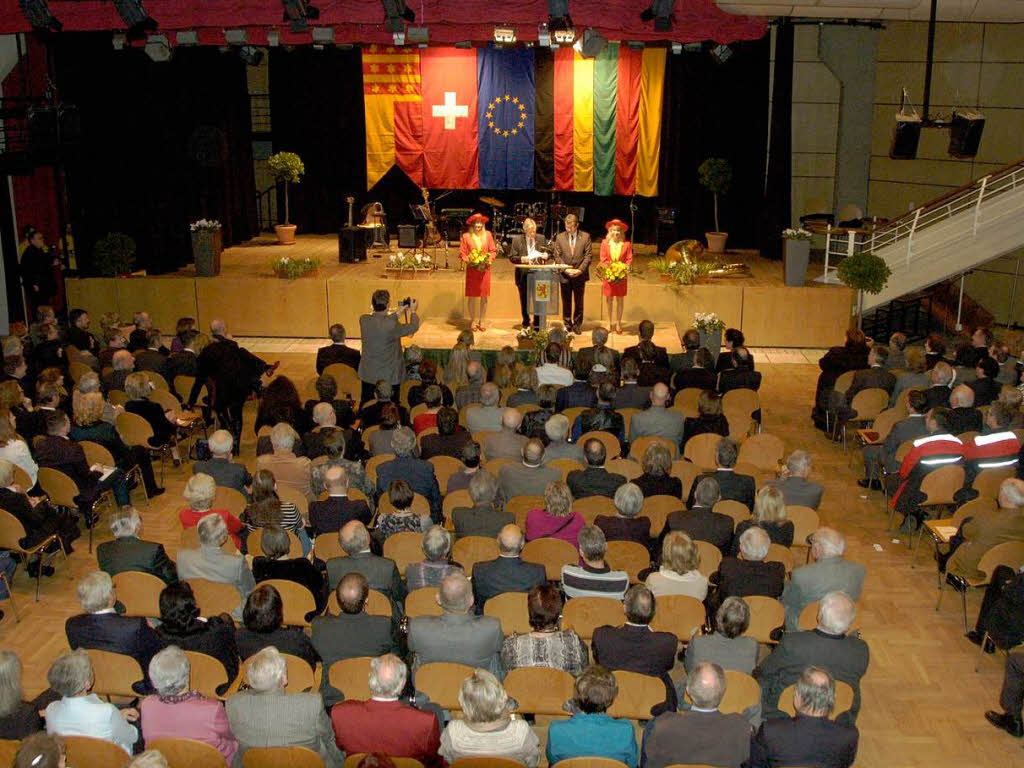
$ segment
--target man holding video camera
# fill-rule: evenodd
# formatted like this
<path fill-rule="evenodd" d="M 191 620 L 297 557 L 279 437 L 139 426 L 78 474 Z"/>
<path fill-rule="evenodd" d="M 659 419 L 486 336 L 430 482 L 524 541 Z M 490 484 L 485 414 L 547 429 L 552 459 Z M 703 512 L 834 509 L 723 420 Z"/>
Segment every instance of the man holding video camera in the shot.
<path fill-rule="evenodd" d="M 390 295 L 387 290 L 377 290 L 372 295 L 371 302 L 373 313 L 360 316 L 362 351 L 358 372 L 362 384 L 360 405 L 373 398 L 376 382 L 384 379 L 397 388 L 404 379 L 404 363 L 401 337 L 413 335 L 418 329 L 421 322 L 417 314 L 418 300 L 408 299 L 398 304 L 396 311 L 389 311 Z M 404 322 L 399 321 L 399 314 L 403 315 Z"/>

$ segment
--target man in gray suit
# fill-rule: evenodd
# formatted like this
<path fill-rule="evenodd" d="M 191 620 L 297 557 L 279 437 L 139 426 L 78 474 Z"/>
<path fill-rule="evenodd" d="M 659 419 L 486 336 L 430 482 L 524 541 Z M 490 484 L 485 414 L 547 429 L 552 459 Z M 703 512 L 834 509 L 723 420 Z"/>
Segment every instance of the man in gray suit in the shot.
<path fill-rule="evenodd" d="M 418 301 L 412 298 L 409 306 L 403 308 L 405 323 L 399 322 L 397 313 L 389 313 L 390 295 L 387 290 L 377 290 L 372 294 L 371 302 L 373 313 L 360 316 L 360 326 L 362 345 L 362 353 L 357 374 L 362 382 L 361 404 L 372 398 L 376 382 L 383 379 L 396 386 L 404 379 L 404 358 L 401 343 L 401 337 L 413 335 L 419 329 L 420 321 L 417 313 Z"/>
<path fill-rule="evenodd" d="M 242 606 L 255 586 L 254 578 L 242 554 L 228 554 L 220 549 L 228 537 L 227 525 L 218 513 L 209 513 L 198 521 L 197 530 L 200 546 L 198 550 L 180 550 L 178 554 L 177 569 L 180 580 L 201 579 L 234 585 L 240 596 L 240 604 L 231 614 L 238 621 L 242 616 Z"/>
<path fill-rule="evenodd" d="M 923 391 L 912 391 L 907 398 L 908 417 L 898 422 L 893 426 L 881 445 L 866 445 L 863 450 L 866 473 L 866 477 L 857 481 L 861 487 L 881 490 L 881 467 L 885 466 L 889 471 L 894 473 L 899 469 L 899 465 L 895 460 L 896 451 L 903 442 L 914 440 L 927 434 L 928 430 L 925 416 L 928 410 L 927 400 Z"/>
<path fill-rule="evenodd" d="M 570 426 L 567 417 L 561 414 L 554 414 L 544 424 L 545 434 L 549 441 L 545 449 L 544 461 L 549 462 L 556 459 L 567 458 L 575 460 L 583 464 L 585 460 L 581 444 L 567 442 Z"/>
<path fill-rule="evenodd" d="M 515 460 L 521 457 L 523 447 L 528 439 L 524 436 L 517 433 L 523 421 L 523 414 L 515 408 L 505 408 L 501 414 L 501 430 L 495 434 L 486 436 L 484 447 L 484 452 L 487 461 L 506 458 Z"/>
<path fill-rule="evenodd" d="M 454 662 L 488 670 L 503 679 L 505 672 L 500 659 L 503 636 L 500 621 L 495 617 L 475 615 L 473 590 L 469 580 L 464 574 L 455 573 L 444 578 L 440 586 L 438 600 L 444 613 L 440 617 L 422 616 L 409 619 L 408 648 L 415 657 L 413 669 L 430 662 Z"/>
<path fill-rule="evenodd" d="M 683 413 L 671 410 L 667 407 L 670 396 L 669 388 L 663 383 L 659 382 L 653 386 L 650 396 L 651 405 L 649 409 L 636 414 L 631 418 L 629 438 L 630 443 L 643 436 L 656 436 L 666 438 L 678 446 L 682 440 L 684 419 Z"/>
<path fill-rule="evenodd" d="M 331 589 L 336 589 L 343 576 L 352 572 L 361 573 L 367 580 L 370 588 L 379 590 L 388 596 L 394 606 L 401 605 L 405 598 L 406 591 L 394 560 L 370 553 L 370 537 L 365 525 L 361 521 L 353 520 L 345 524 L 338 533 L 340 545 L 348 556 L 332 558 L 327 562 L 328 581 Z"/>
<path fill-rule="evenodd" d="M 275 647 L 269 645 L 250 658 L 246 664 L 246 680 L 250 689 L 235 694 L 227 700 L 225 707 L 231 730 L 238 742 L 240 755 L 250 748 L 293 746 L 305 747 L 319 754 L 326 768 L 341 768 L 345 755 L 337 748 L 332 727 L 320 693 L 286 693 L 287 669 L 285 660 Z"/>
<path fill-rule="evenodd" d="M 208 444 L 212 457 L 207 460 L 195 462 L 192 466 L 192 474 L 207 474 L 214 478 L 216 485 L 235 489 L 248 497 L 247 487 L 251 482 L 251 476 L 243 463 L 236 463 L 232 461 L 234 438 L 228 430 L 222 429 L 216 431 L 209 437 Z"/>
<path fill-rule="evenodd" d="M 822 485 L 808 480 L 812 467 L 812 460 L 810 454 L 804 450 L 796 450 L 787 457 L 786 466 L 778 480 L 769 481 L 766 485 L 777 486 L 783 495 L 784 501 L 787 506 L 799 505 L 817 509 L 821 502 L 824 490 Z M 796 544 L 802 545 L 803 541 Z"/>
<path fill-rule="evenodd" d="M 465 417 L 466 425 L 470 432 L 485 431 L 497 431 L 501 428 L 502 410 L 499 406 L 500 396 L 500 389 L 494 383 L 484 383 L 480 389 L 480 406 L 467 409 Z"/>
<path fill-rule="evenodd" d="M 561 473 L 557 468 L 544 466 L 545 452 L 543 443 L 538 439 L 531 439 L 524 444 L 522 451 L 522 463 L 503 466 L 499 473 L 499 484 L 507 500 L 520 495 L 543 495 L 546 485 L 561 479 Z"/>
<path fill-rule="evenodd" d="M 842 591 L 854 601 L 859 600 L 866 570 L 864 566 L 844 559 L 845 539 L 837 530 L 821 526 L 812 536 L 811 555 L 816 562 L 794 569 L 780 599 L 786 610 L 786 630 L 797 631 L 799 615 L 805 606 L 820 599 L 829 592 Z"/>

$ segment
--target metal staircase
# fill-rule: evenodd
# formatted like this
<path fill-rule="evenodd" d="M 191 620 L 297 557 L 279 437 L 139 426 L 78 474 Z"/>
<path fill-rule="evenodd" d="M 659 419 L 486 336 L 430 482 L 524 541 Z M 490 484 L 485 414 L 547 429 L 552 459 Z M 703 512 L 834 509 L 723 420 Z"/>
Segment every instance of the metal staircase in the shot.
<path fill-rule="evenodd" d="M 958 189 L 952 191 L 903 216 L 873 230 L 853 230 L 831 229 L 827 231 L 825 272 L 817 281 L 833 283 L 839 282 L 836 274 L 837 265 L 844 257 L 861 252 L 871 252 L 883 258 L 893 272 L 884 290 L 876 295 L 864 295 L 864 311 L 884 305 L 900 297 L 962 274 L 984 263 L 1024 246 L 1024 158 Z"/>

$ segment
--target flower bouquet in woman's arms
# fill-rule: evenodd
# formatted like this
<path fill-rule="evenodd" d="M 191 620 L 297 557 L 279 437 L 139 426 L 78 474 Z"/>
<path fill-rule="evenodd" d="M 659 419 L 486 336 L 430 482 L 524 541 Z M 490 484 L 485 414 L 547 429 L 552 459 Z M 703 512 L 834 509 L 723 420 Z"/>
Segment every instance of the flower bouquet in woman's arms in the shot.
<path fill-rule="evenodd" d="M 713 312 L 704 313 L 698 312 L 694 312 L 694 328 L 700 332 L 705 333 L 712 333 L 720 331 L 724 329 L 725 323 Z"/>
<path fill-rule="evenodd" d="M 614 261 L 607 264 L 599 265 L 596 270 L 599 277 L 609 283 L 617 283 L 625 280 L 628 276 L 630 271 L 628 265 L 622 262 Z"/>
<path fill-rule="evenodd" d="M 481 249 L 474 248 L 469 253 L 467 261 L 468 265 L 481 271 L 485 271 L 489 268 L 491 261 L 489 254 Z"/>

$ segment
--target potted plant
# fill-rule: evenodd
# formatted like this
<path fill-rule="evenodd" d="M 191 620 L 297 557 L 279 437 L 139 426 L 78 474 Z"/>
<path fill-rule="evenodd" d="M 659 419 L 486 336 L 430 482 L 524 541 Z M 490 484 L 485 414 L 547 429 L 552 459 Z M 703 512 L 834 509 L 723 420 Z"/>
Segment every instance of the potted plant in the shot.
<path fill-rule="evenodd" d="M 703 313 L 695 311 L 693 327 L 698 331 L 700 338 L 700 346 L 709 349 L 716 363 L 722 346 L 722 336 L 725 324 L 714 312 Z"/>
<path fill-rule="evenodd" d="M 810 243 L 812 236 L 811 232 L 802 228 L 788 228 L 783 231 L 782 236 L 784 240 L 784 280 L 786 286 L 804 286 L 809 260 Z"/>
<path fill-rule="evenodd" d="M 279 152 L 268 157 L 268 169 L 278 183 L 284 183 L 284 224 L 275 225 L 275 230 L 280 244 L 285 245 L 294 244 L 296 227 L 290 223 L 289 194 L 289 183 L 299 183 L 305 171 L 303 162 L 297 154 L 290 152 Z"/>
<path fill-rule="evenodd" d="M 204 277 L 212 277 L 220 274 L 222 246 L 222 230 L 220 222 L 215 220 L 201 219 L 190 224 L 192 247 L 197 276 Z"/>
<path fill-rule="evenodd" d="M 136 246 L 135 241 L 129 236 L 122 233 L 109 233 L 98 241 L 93 248 L 93 262 L 100 275 L 108 277 L 128 276 L 134 269 Z"/>
<path fill-rule="evenodd" d="M 731 185 L 732 179 L 732 172 L 730 163 L 725 158 L 707 158 L 698 168 L 699 179 L 701 184 L 712 193 L 714 202 L 715 232 L 705 232 L 709 251 L 715 253 L 723 253 L 725 249 L 728 233 L 721 231 L 719 220 L 719 196 L 727 193 Z"/>
<path fill-rule="evenodd" d="M 885 260 L 874 254 L 863 251 L 849 256 L 839 263 L 837 270 L 838 276 L 842 282 L 858 291 L 858 303 L 857 307 L 858 329 L 861 325 L 863 309 L 863 296 L 865 292 L 873 294 L 880 293 L 884 288 L 891 274 L 891 270 Z"/>
<path fill-rule="evenodd" d="M 386 276 L 392 279 L 427 279 L 435 267 L 434 263 L 429 255 L 412 251 L 404 252 L 399 251 L 390 255 L 385 268 Z"/>
<path fill-rule="evenodd" d="M 320 266 L 320 260 L 312 257 L 307 257 L 296 259 L 290 259 L 287 255 L 271 260 L 271 268 L 276 276 L 283 279 L 293 280 L 316 272 Z"/>

